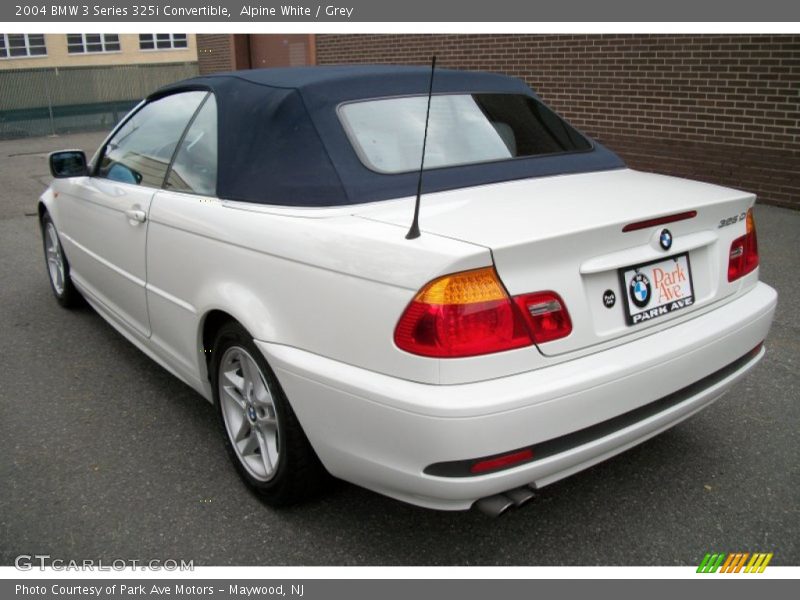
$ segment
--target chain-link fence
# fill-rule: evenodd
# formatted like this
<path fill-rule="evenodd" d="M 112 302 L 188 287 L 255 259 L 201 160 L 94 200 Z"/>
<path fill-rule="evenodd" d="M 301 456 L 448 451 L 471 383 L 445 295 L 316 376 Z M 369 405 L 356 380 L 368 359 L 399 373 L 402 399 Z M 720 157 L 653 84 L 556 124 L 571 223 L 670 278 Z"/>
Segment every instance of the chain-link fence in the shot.
<path fill-rule="evenodd" d="M 0 139 L 8 139 L 110 129 L 134 106 L 144 97 L 162 85 L 198 75 L 197 63 L 170 63 L 161 64 L 29 69 L 0 71 Z"/>

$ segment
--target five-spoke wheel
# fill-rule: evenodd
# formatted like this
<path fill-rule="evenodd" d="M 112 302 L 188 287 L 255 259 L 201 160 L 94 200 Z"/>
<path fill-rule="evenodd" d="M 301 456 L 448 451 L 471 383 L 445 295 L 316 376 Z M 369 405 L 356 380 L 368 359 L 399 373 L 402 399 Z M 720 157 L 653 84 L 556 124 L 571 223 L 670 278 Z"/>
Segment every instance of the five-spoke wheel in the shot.
<path fill-rule="evenodd" d="M 69 263 L 64 253 L 56 227 L 49 214 L 45 213 L 41 220 L 41 227 L 47 270 L 52 291 L 58 302 L 65 307 L 72 307 L 79 304 L 81 297 L 71 280 Z"/>
<path fill-rule="evenodd" d="M 268 503 L 274 505 L 286 505 L 307 499 L 322 488 L 328 476 L 312 448 L 276 377 L 250 335 L 240 324 L 231 321 L 221 326 L 216 336 L 209 365 L 214 396 L 228 451 L 241 477 Z"/>
<path fill-rule="evenodd" d="M 266 482 L 274 476 L 280 460 L 280 444 L 277 414 L 272 394 L 264 377 L 252 356 L 241 346 L 230 346 L 221 357 L 218 391 L 227 431 L 232 445 L 243 465 L 254 478 Z"/>

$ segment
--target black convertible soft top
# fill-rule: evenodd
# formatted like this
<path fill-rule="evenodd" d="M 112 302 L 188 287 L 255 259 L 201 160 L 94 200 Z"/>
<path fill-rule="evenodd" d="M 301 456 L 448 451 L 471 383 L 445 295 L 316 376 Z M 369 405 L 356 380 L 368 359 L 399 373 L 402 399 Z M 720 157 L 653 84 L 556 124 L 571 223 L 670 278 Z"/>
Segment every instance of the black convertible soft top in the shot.
<path fill-rule="evenodd" d="M 385 174 L 373 171 L 364 166 L 350 142 L 337 114 L 338 105 L 348 101 L 384 97 L 427 94 L 430 74 L 429 67 L 369 66 L 332 66 L 249 70 L 209 75 L 179 82 L 162 88 L 150 96 L 148 101 L 185 90 L 209 90 L 215 94 L 218 109 L 219 147 L 217 194 L 220 198 L 259 203 L 298 206 L 333 206 L 354 204 L 415 195 L 418 175 L 414 173 Z M 585 152 L 542 156 L 425 170 L 423 191 L 429 192 L 532 177 L 613 169 L 625 166 L 620 158 L 595 141 L 592 150 Z M 521 80 L 496 74 L 436 69 L 432 93 L 511 93 L 536 96 Z"/>

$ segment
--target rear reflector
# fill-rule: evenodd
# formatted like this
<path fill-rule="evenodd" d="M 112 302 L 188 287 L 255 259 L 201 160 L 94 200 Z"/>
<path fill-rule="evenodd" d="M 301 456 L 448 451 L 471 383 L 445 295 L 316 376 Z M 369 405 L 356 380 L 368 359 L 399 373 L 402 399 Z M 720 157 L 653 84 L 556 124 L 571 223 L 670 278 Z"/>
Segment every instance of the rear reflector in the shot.
<path fill-rule="evenodd" d="M 754 270 L 759 265 L 759 260 L 756 231 L 752 210 L 751 208 L 747 213 L 746 220 L 746 234 L 734 240 L 731 245 L 729 254 L 728 277 L 728 282 L 733 282 Z"/>
<path fill-rule="evenodd" d="M 470 472 L 474 474 L 479 474 L 509 468 L 517 464 L 531 460 L 534 456 L 531 449 L 526 449 L 515 452 L 488 459 L 485 459 L 475 463 L 470 468 Z"/>
<path fill-rule="evenodd" d="M 636 222 L 625 225 L 622 230 L 623 232 L 627 232 L 639 230 L 693 218 L 697 215 L 697 211 L 692 210 L 662 217 L 655 218 Z"/>

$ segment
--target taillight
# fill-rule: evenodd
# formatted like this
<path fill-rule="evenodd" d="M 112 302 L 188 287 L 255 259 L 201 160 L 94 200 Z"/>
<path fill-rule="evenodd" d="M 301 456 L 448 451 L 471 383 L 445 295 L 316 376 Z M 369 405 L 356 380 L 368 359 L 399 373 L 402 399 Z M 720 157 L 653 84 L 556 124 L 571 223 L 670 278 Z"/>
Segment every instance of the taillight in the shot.
<path fill-rule="evenodd" d="M 732 282 L 751 272 L 758 266 L 759 262 L 756 231 L 752 209 L 747 211 L 746 222 L 746 234 L 734 240 L 731 245 L 729 254 L 728 277 L 728 281 Z"/>
<path fill-rule="evenodd" d="M 514 349 L 563 337 L 571 332 L 571 321 L 561 298 L 549 291 L 509 298 L 493 267 L 448 275 L 434 280 L 423 287 L 406 309 L 396 327 L 394 337 L 397 347 L 414 354 L 442 358 L 468 357 Z"/>
<path fill-rule="evenodd" d="M 544 343 L 568 336 L 572 330 L 571 320 L 565 305 L 560 296 L 553 292 L 547 291 L 515 296 L 514 301 L 525 316 L 532 337 L 535 343 Z"/>
<path fill-rule="evenodd" d="M 493 268 L 461 272 L 436 279 L 424 286 L 406 309 L 395 330 L 395 343 L 402 349 L 415 354 L 433 357 L 463 357 L 491 353 L 531 345 L 532 341 L 520 316 L 512 305 Z"/>

